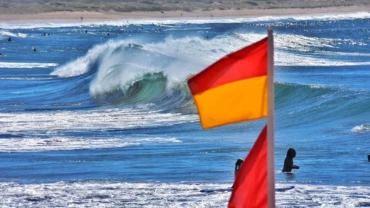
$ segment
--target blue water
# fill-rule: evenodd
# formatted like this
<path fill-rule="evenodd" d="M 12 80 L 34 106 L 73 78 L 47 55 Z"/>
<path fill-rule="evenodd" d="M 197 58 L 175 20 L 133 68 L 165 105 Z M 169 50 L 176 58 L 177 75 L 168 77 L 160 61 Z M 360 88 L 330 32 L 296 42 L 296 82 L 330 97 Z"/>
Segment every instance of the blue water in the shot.
<path fill-rule="evenodd" d="M 266 119 L 235 124 L 209 130 L 202 130 L 192 98 L 186 83 L 187 79 L 225 55 L 266 37 L 268 27 L 274 28 L 275 62 L 275 113 L 276 118 L 275 159 L 276 186 L 295 185 L 295 189 L 275 195 L 277 207 L 308 206 L 331 207 L 370 206 L 370 184 L 368 155 L 370 151 L 370 84 L 370 13 L 356 13 L 344 15 L 286 17 L 264 17 L 256 19 L 226 19 L 139 21 L 129 20 L 95 23 L 88 22 L 49 24 L 0 24 L 0 108 L 0 205 L 4 207 L 53 207 L 58 206 L 103 207 L 226 207 L 230 192 L 206 194 L 198 191 L 203 188 L 225 188 L 232 184 L 234 175 L 233 171 L 236 158 L 245 158 L 265 123 Z M 291 146 L 298 151 L 294 163 L 302 167 L 291 176 L 281 173 L 286 152 Z"/>

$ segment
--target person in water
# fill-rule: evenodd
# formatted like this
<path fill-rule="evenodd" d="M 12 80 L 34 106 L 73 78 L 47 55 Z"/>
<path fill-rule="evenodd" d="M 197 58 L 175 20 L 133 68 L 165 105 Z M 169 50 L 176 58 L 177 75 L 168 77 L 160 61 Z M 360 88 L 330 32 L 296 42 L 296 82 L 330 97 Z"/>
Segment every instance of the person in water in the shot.
<path fill-rule="evenodd" d="M 244 160 L 240 158 L 238 159 L 237 160 L 235 164 L 235 174 L 234 172 L 235 178 L 237 174 L 240 169 L 242 164 L 244 161 Z"/>
<path fill-rule="evenodd" d="M 291 148 L 289 149 L 288 149 L 286 158 L 285 158 L 284 162 L 284 166 L 282 172 L 291 172 L 293 168 L 294 169 L 299 169 L 299 166 L 293 164 L 293 159 L 296 155 L 296 153 L 295 149 Z"/>
<path fill-rule="evenodd" d="M 234 176 L 235 180 L 234 178 L 235 181 L 237 174 L 238 173 L 240 169 L 242 164 L 244 161 L 244 160 L 240 158 L 238 159 L 237 160 L 235 164 L 235 169 Z M 233 184 L 231 188 L 235 187 L 234 186 Z"/>

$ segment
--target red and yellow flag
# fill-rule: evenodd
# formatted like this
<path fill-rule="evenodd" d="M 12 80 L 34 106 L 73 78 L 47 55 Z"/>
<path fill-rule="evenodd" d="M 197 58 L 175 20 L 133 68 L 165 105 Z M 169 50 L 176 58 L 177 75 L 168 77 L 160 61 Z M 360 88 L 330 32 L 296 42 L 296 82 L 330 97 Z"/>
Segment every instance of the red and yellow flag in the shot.
<path fill-rule="evenodd" d="M 241 166 L 240 170 L 237 174 L 233 187 L 232 194 L 229 201 L 228 208 L 267 208 L 268 204 L 267 165 L 267 126 L 265 126 L 248 155 Z"/>
<path fill-rule="evenodd" d="M 210 128 L 228 124 L 257 119 L 267 116 L 267 67 L 268 39 L 265 38 L 257 42 L 240 50 L 230 54 L 222 58 L 195 76 L 188 80 L 188 84 L 196 104 L 203 128 Z"/>

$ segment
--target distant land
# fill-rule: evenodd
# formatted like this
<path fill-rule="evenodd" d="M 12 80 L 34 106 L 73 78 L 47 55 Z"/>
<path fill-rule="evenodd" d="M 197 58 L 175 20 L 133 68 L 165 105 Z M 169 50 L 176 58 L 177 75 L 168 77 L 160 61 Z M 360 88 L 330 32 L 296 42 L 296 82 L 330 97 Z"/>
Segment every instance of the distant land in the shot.
<path fill-rule="evenodd" d="M 188 17 L 192 18 L 203 17 L 236 17 L 250 16 L 273 15 L 305 14 L 318 13 L 332 13 L 362 11 L 370 11 L 370 0 L 224 0 L 220 1 L 208 0 L 0 0 L 0 22 L 28 21 L 58 21 L 82 19 L 94 21 L 97 20 L 109 20 L 127 18 L 184 18 Z"/>
<path fill-rule="evenodd" d="M 259 9 L 273 9 L 296 8 L 320 8 L 324 7 L 351 6 L 370 6 L 370 0 L 224 0 L 220 1 L 206 0 L 63 0 L 0 0 L 0 14 L 32 14 L 50 12 L 60 12 L 64 11 L 75 12 L 81 12 L 85 11 L 92 12 L 114 12 L 159 11 L 182 11 L 186 12 L 199 11 L 226 10 Z"/>

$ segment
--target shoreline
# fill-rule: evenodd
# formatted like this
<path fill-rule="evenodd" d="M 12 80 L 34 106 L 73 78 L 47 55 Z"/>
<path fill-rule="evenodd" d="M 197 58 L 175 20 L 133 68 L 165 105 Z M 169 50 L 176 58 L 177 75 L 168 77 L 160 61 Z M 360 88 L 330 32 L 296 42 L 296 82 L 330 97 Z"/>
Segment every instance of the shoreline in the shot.
<path fill-rule="evenodd" d="M 179 20 L 183 19 L 185 20 L 201 18 L 244 18 L 251 17 L 274 16 L 297 16 L 310 14 L 311 15 L 336 14 L 341 14 L 361 12 L 370 12 L 370 7 L 358 6 L 340 6 L 336 7 L 306 8 L 269 9 L 252 9 L 230 10 L 194 11 L 190 12 L 180 11 L 150 12 L 90 12 L 86 11 L 82 12 L 53 12 L 34 14 L 30 14 L 10 15 L 0 14 L 0 23 L 8 23 L 12 24 L 21 23 L 49 23 L 72 22 L 83 22 L 81 21 L 94 22 L 122 20 Z"/>

